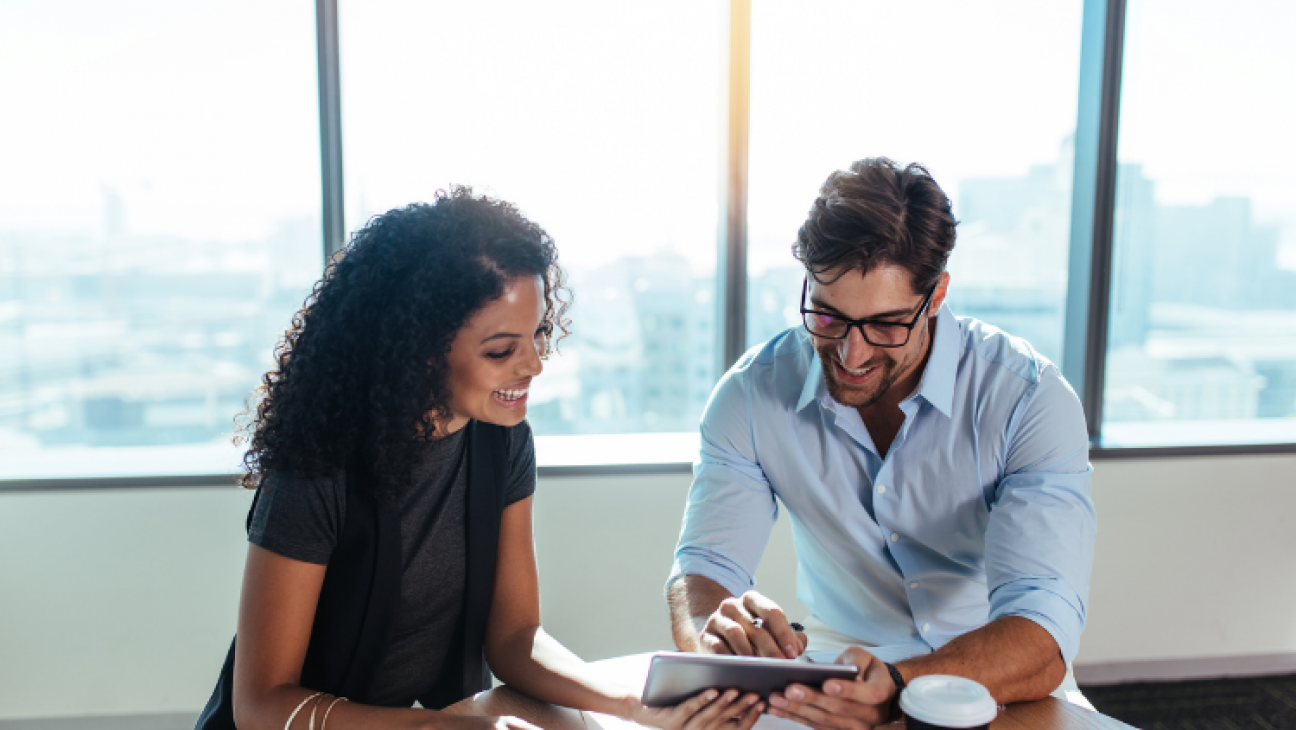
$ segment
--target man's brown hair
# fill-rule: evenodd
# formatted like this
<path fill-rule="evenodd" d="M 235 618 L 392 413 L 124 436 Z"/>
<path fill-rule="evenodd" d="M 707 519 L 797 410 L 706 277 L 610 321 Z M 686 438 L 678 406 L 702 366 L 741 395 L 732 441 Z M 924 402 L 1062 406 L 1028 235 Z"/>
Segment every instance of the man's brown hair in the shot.
<path fill-rule="evenodd" d="M 837 269 L 838 275 L 854 269 L 866 273 L 883 264 L 897 265 L 909 271 L 915 293 L 925 293 L 933 288 L 943 272 L 955 242 L 957 222 L 952 214 L 950 201 L 924 166 L 914 163 L 902 169 L 893 161 L 883 156 L 855 161 L 848 169 L 833 172 L 823 184 L 806 221 L 799 230 L 793 254 L 819 282 L 821 273 Z"/>

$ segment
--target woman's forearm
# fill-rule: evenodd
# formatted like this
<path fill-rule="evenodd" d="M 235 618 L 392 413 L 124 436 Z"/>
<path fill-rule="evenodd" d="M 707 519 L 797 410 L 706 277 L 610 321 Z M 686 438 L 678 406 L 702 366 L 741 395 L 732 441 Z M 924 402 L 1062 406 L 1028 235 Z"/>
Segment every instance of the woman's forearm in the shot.
<path fill-rule="evenodd" d="M 290 730 L 304 730 L 311 725 L 310 718 L 314 709 L 315 727 L 321 727 L 326 713 L 329 730 L 358 730 L 362 728 L 379 728 L 395 730 L 423 730 L 444 727 L 449 716 L 440 713 L 422 709 L 381 707 L 337 700 L 329 694 L 306 700 L 316 692 L 293 684 L 276 687 L 249 701 L 237 697 L 234 706 L 235 723 L 240 730 L 282 730 L 293 711 L 300 706 L 291 724 Z"/>
<path fill-rule="evenodd" d="M 613 715 L 628 719 L 639 703 L 639 693 L 626 685 L 608 680 L 543 630 L 537 626 L 520 630 L 488 647 L 487 658 L 494 674 L 504 683 L 540 700 L 563 706 Z"/>

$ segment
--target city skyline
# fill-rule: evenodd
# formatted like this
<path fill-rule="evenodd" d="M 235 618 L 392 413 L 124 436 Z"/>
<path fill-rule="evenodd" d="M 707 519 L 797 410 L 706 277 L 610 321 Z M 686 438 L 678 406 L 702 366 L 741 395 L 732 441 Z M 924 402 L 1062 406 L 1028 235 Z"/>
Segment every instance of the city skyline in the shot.
<path fill-rule="evenodd" d="M 92 235 L 0 232 L 0 433 L 8 451 L 74 446 L 118 447 L 227 442 L 233 419 L 270 361 L 269 352 L 315 280 L 310 270 L 320 264 L 318 223 L 305 219 L 282 223 L 267 237 L 234 242 L 129 233 L 130 211 L 122 200 L 105 191 L 100 230 Z M 1284 419 L 1296 416 L 1296 273 L 1282 267 L 1279 229 L 1256 221 L 1247 199 L 1223 196 L 1200 206 L 1158 204 L 1155 185 L 1136 164 L 1121 166 L 1106 415 L 1110 423 L 1235 419 Z M 651 255 L 623 256 L 595 268 L 572 267 L 574 333 L 537 382 L 530 414 L 538 433 L 692 432 L 717 376 L 714 277 L 667 250 Z M 960 242 L 953 260 L 950 305 L 957 313 L 977 317 L 1031 341 L 1046 357 L 1059 362 L 1066 275 L 1069 181 L 1052 162 L 1018 177 L 960 180 Z M 793 264 L 753 274 L 750 284 L 748 322 L 751 345 L 797 324 L 794 301 L 803 272 Z M 1213 255 L 1219 265 L 1193 266 Z"/>

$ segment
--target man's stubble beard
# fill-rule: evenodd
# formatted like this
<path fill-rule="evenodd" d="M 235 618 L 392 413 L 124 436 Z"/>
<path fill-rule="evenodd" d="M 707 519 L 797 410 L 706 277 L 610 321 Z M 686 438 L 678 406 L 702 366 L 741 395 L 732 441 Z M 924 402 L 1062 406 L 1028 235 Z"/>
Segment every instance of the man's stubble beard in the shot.
<path fill-rule="evenodd" d="M 863 392 L 845 387 L 837 379 L 836 374 L 833 370 L 836 359 L 836 348 L 832 343 L 819 346 L 815 346 L 821 365 L 827 389 L 831 397 L 838 402 L 849 407 L 866 408 L 873 406 L 887 393 L 894 384 L 902 367 L 901 363 L 886 356 L 877 366 L 883 369 L 878 375 L 876 387 L 871 393 Z M 925 324 L 921 333 L 923 340 L 920 346 L 920 352 L 925 353 L 928 346 L 926 340 L 930 337 L 929 324 Z M 855 394 L 856 403 L 849 399 L 851 394 Z"/>
<path fill-rule="evenodd" d="M 897 363 L 889 359 L 875 365 L 883 370 L 876 376 L 876 383 L 872 392 L 863 391 L 845 386 L 838 380 L 834 369 L 836 361 L 835 346 L 828 345 L 821 347 L 816 347 L 821 365 L 826 386 L 830 397 L 845 406 L 856 408 L 867 408 L 878 402 L 889 390 L 896 378 Z"/>

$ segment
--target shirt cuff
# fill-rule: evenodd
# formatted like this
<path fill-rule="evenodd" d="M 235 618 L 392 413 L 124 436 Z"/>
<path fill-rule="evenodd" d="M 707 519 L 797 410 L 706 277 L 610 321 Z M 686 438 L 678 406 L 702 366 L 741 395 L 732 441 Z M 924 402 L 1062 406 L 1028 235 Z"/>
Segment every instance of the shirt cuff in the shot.
<path fill-rule="evenodd" d="M 1078 609 L 1072 602 L 1055 592 L 1047 585 L 1059 581 L 1039 580 L 1025 580 L 1012 583 L 997 589 L 992 597 L 991 621 L 1007 616 L 1017 616 L 1031 620 L 1049 632 L 1056 643 L 1066 664 L 1070 666 L 1078 652 L 1079 638 L 1084 626 L 1083 608 Z"/>
<path fill-rule="evenodd" d="M 755 585 L 754 580 L 743 571 L 734 566 L 727 560 L 717 554 L 702 550 L 684 549 L 677 552 L 670 576 L 666 582 L 664 591 L 668 592 L 675 581 L 687 575 L 694 575 L 704 577 L 714 581 L 722 586 L 734 596 L 740 596 Z"/>

